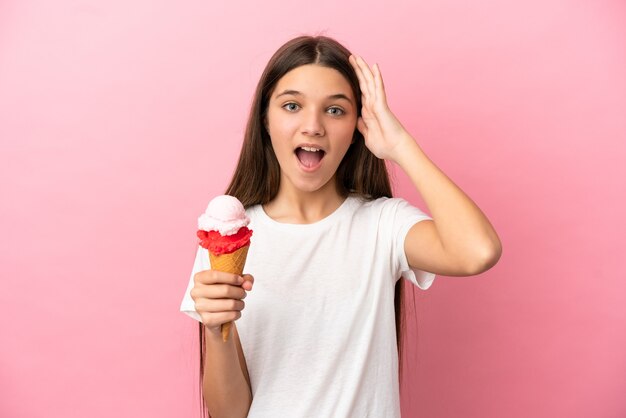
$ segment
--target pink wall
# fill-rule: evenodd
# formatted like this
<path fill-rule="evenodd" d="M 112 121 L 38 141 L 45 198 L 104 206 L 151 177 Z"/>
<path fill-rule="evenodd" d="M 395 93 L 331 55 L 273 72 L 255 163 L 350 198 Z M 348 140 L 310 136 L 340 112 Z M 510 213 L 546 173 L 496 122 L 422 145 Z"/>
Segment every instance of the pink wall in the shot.
<path fill-rule="evenodd" d="M 434 162 L 482 208 L 498 231 L 505 249 L 494 269 L 475 277 L 438 277 L 430 290 L 416 292 L 418 340 L 412 327 L 411 372 L 404 385 L 403 417 L 605 418 L 626 416 L 626 279 L 623 269 L 626 157 L 626 7 L 622 1 L 436 1 L 382 6 L 382 2 L 252 2 L 245 8 L 226 2 L 123 1 L 99 2 L 80 0 L 57 2 L 8 0 L 0 3 L 0 278 L 0 417 L 198 417 L 195 322 L 177 311 L 195 255 L 195 220 L 213 194 L 222 193 L 236 161 L 253 89 L 267 59 L 280 44 L 299 33 L 325 32 L 382 68 L 391 107 Z M 419 205 L 423 204 L 402 173 L 397 173 L 397 194 Z"/>

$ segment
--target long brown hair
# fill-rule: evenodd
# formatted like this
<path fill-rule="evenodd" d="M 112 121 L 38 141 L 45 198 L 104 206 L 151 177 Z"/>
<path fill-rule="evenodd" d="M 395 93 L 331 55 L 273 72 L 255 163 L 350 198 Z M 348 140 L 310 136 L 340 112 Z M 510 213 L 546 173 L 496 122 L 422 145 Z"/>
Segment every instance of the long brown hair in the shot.
<path fill-rule="evenodd" d="M 246 208 L 258 204 L 267 204 L 277 195 L 280 183 L 280 167 L 271 144 L 271 139 L 265 127 L 265 120 L 271 95 L 279 80 L 288 72 L 302 65 L 314 64 L 334 69 L 340 72 L 349 83 L 356 101 L 357 115 L 361 116 L 361 93 L 358 78 L 349 60 L 350 51 L 334 39 L 321 36 L 299 36 L 282 45 L 270 59 L 259 80 L 254 96 L 249 115 L 240 156 L 232 180 L 225 193 L 237 197 Z M 392 197 L 392 191 L 386 166 L 384 160 L 378 159 L 365 145 L 362 135 L 355 125 L 353 141 L 336 172 L 337 191 L 344 197 L 353 192 L 370 200 L 382 197 Z M 402 371 L 403 339 L 405 324 L 403 305 L 404 279 L 399 279 L 395 287 L 395 319 L 400 378 L 402 381 Z M 200 393 L 202 393 L 205 354 L 204 327 L 200 321 L 199 326 L 200 352 Z M 201 396 L 203 409 L 205 408 L 203 395 Z"/>

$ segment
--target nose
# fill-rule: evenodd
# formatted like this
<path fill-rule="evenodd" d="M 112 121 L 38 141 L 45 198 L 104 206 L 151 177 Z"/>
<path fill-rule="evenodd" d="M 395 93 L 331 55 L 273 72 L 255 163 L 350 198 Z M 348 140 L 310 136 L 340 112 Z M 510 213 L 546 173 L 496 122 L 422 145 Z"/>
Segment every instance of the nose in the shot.
<path fill-rule="evenodd" d="M 306 135 L 317 136 L 324 136 L 324 128 L 320 117 L 316 111 L 310 111 L 303 122 L 302 133 Z"/>

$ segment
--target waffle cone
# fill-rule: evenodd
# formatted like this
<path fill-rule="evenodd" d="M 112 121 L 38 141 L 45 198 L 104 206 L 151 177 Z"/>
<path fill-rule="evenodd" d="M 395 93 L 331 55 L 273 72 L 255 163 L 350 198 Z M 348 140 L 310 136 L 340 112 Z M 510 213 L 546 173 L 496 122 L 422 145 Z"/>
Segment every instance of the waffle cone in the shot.
<path fill-rule="evenodd" d="M 218 255 L 214 254 L 209 251 L 209 256 L 211 267 L 214 270 L 241 275 L 245 264 L 249 246 L 248 244 L 231 253 Z M 221 329 L 223 340 L 225 343 L 227 341 L 233 322 L 230 322 L 222 324 Z"/>

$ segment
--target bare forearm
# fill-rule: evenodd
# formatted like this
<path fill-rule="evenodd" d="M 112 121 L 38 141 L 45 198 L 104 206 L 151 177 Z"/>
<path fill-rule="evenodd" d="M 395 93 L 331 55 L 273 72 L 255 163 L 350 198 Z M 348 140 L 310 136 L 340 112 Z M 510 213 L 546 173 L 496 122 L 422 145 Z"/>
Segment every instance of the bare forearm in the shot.
<path fill-rule="evenodd" d="M 401 143 L 394 160 L 406 173 L 422 197 L 431 213 L 444 248 L 461 259 L 465 259 L 473 265 L 494 264 L 500 256 L 501 244 L 496 232 L 487 218 L 473 201 L 440 170 L 427 156 L 412 137 L 407 136 Z"/>
<path fill-rule="evenodd" d="M 239 360 L 235 341 L 238 337 L 231 332 L 227 342 L 223 342 L 221 334 L 216 334 L 205 328 L 205 337 L 206 351 L 203 384 L 203 395 L 212 418 L 243 418 L 247 416 L 252 401 L 251 390 L 244 376 Z"/>

